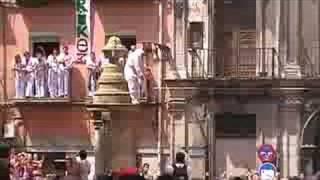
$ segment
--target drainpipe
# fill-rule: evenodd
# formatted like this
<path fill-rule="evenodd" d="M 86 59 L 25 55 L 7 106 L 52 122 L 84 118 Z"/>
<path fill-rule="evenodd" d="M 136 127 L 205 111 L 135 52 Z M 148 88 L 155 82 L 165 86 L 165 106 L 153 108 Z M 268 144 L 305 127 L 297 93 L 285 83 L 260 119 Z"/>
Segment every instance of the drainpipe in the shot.
<path fill-rule="evenodd" d="M 7 11 L 6 7 L 2 6 L 2 19 L 3 25 L 2 23 L 2 28 L 3 50 L 3 69 L 2 67 L 3 75 L 2 83 L 3 93 L 3 99 L 2 99 L 5 106 L 2 116 L 3 118 L 2 129 L 2 133 L 4 133 L 4 126 L 7 120 L 7 102 L 8 98 L 7 91 L 7 54 L 6 35 L 7 17 Z"/>
<path fill-rule="evenodd" d="M 163 83 L 163 71 L 164 71 L 163 67 L 163 63 L 162 59 L 158 59 L 160 60 L 158 68 L 159 68 L 158 81 L 158 91 L 159 89 L 158 96 L 158 100 L 160 103 L 158 107 L 157 115 L 158 123 L 158 160 L 160 168 L 160 174 L 162 174 L 164 167 L 162 138 L 163 132 L 163 111 L 164 101 L 163 96 L 164 98 Z M 161 46 L 163 43 L 163 15 L 164 11 L 163 6 L 163 0 L 159 0 L 158 7 L 158 13 L 159 11 L 158 17 L 159 15 L 158 24 L 159 28 L 158 41 Z"/>

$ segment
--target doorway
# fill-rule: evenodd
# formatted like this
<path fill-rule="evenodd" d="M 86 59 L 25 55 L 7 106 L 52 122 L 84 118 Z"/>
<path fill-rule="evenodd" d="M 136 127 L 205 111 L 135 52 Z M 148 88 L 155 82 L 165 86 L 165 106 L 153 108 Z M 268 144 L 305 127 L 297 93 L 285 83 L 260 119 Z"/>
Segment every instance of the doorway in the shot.
<path fill-rule="evenodd" d="M 33 51 L 32 53 L 34 57 L 35 55 L 35 50 L 39 47 L 43 47 L 44 51 L 45 51 L 45 55 L 47 56 L 51 54 L 52 54 L 53 50 L 55 49 L 59 50 L 60 44 L 59 42 L 34 42 L 33 44 L 32 42 L 32 47 Z"/>

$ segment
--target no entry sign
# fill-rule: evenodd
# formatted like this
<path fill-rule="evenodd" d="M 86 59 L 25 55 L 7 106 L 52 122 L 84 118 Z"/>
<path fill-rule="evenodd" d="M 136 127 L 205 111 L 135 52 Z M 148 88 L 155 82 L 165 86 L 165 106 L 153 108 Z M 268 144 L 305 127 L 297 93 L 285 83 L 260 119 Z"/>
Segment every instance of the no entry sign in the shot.
<path fill-rule="evenodd" d="M 272 145 L 268 144 L 265 144 L 261 146 L 260 147 L 258 150 L 258 156 L 261 162 L 274 162 L 276 159 L 276 152 Z"/>

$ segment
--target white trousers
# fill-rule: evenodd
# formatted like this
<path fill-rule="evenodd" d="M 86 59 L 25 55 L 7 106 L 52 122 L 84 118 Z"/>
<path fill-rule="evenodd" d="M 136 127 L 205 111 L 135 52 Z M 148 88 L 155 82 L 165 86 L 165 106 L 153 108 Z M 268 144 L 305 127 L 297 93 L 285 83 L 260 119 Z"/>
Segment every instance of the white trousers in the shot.
<path fill-rule="evenodd" d="M 132 78 L 127 80 L 128 84 L 128 87 L 131 99 L 134 101 L 137 100 L 139 100 L 141 96 L 141 87 L 137 78 Z"/>
<path fill-rule="evenodd" d="M 51 69 L 49 69 L 48 74 L 48 86 L 50 97 L 55 98 L 53 97 L 58 97 L 58 72 Z"/>
<path fill-rule="evenodd" d="M 36 77 L 35 80 L 36 93 L 36 97 L 45 97 L 45 77 L 44 75 L 42 76 Z"/>
<path fill-rule="evenodd" d="M 29 97 L 33 97 L 34 95 L 34 86 L 35 80 L 34 76 L 35 77 L 33 73 L 28 73 L 26 76 L 26 87 L 25 96 Z"/>
<path fill-rule="evenodd" d="M 15 92 L 16 98 L 24 98 L 25 96 L 25 81 L 23 77 L 16 76 L 15 81 Z"/>
<path fill-rule="evenodd" d="M 69 96 L 69 79 L 70 73 L 69 69 L 59 69 L 58 74 L 58 96 Z"/>
<path fill-rule="evenodd" d="M 97 84 L 97 78 L 98 80 L 97 75 L 97 73 L 91 72 L 89 72 L 89 76 L 88 81 L 89 84 L 88 85 L 89 94 L 91 97 L 96 90 Z"/>

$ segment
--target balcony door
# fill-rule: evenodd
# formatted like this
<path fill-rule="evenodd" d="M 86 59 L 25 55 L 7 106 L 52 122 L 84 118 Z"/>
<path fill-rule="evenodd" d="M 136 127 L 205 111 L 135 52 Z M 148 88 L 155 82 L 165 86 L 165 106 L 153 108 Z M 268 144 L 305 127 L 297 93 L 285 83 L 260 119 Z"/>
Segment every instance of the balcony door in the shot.
<path fill-rule="evenodd" d="M 224 35 L 224 51 L 223 49 L 224 76 L 229 77 L 239 77 L 241 78 L 252 77 L 256 75 L 256 55 L 257 51 L 256 46 L 256 34 L 255 30 L 249 30 L 251 29 L 246 30 L 240 29 L 242 30 L 237 30 L 230 32 L 225 32 Z"/>

